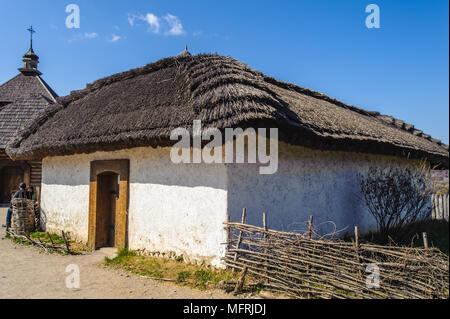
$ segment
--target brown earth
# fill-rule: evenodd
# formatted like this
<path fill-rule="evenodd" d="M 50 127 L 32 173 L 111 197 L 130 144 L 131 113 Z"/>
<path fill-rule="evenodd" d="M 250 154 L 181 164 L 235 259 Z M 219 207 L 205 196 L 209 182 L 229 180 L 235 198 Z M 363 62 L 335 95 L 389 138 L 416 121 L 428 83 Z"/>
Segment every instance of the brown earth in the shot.
<path fill-rule="evenodd" d="M 56 254 L 48 254 L 34 247 L 15 244 L 10 240 L 5 238 L 5 228 L 0 228 L 0 299 L 11 298 L 30 298 L 34 299 L 49 298 L 73 298 L 77 299 L 86 298 L 100 298 L 104 299 L 127 298 L 170 299 L 214 299 L 233 298 L 230 294 L 218 290 L 210 291 L 202 291 L 172 284 L 144 278 L 131 274 L 101 266 L 105 256 L 111 254 L 111 250 L 97 251 L 84 255 L 72 256 L 63 256 Z M 80 289 L 71 289 L 66 287 L 66 278 L 71 274 L 66 272 L 66 267 L 72 264 L 78 265 L 80 272 Z M 0 224 L 5 223 L 6 215 L 6 208 L 0 208 Z"/>

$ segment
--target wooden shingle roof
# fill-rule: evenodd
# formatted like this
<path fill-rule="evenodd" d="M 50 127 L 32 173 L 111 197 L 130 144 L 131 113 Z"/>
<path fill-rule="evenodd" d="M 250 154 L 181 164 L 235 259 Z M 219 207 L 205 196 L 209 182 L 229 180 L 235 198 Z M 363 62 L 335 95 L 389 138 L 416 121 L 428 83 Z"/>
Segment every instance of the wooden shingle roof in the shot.
<path fill-rule="evenodd" d="M 57 95 L 43 79 L 36 73 L 21 73 L 0 86 L 0 149 L 4 149 L 8 143 L 14 136 L 21 127 L 37 113 L 52 104 L 56 102 Z"/>

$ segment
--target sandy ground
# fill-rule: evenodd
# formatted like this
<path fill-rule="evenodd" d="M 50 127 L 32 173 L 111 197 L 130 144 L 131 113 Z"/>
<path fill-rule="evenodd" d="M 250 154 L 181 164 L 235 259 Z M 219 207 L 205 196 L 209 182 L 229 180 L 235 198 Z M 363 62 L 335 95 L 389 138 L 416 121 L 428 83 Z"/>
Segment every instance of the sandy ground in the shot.
<path fill-rule="evenodd" d="M 135 275 L 102 267 L 101 263 L 106 255 L 111 254 L 110 250 L 93 252 L 87 255 L 77 256 L 62 256 L 55 254 L 47 254 L 34 247 L 13 244 L 11 240 L 5 238 L 5 228 L 0 228 L 0 299 L 11 298 L 77 298 L 119 298 L 180 299 L 211 299 L 232 298 L 232 296 L 221 291 L 203 291 L 177 286 L 171 283 L 165 283 L 140 277 Z M 74 272 L 66 272 L 66 267 L 72 264 L 77 265 L 80 272 L 80 289 L 66 288 L 66 278 Z M 0 224 L 5 224 L 6 209 L 0 207 Z"/>

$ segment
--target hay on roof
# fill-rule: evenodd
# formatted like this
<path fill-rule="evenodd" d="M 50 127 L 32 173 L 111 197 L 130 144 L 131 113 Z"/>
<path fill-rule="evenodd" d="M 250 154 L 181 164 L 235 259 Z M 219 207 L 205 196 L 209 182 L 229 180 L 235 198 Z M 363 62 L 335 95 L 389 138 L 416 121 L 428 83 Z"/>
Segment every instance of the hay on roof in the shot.
<path fill-rule="evenodd" d="M 234 59 L 217 55 L 202 55 L 192 56 L 188 54 L 161 60 L 143 67 L 114 75 L 89 84 L 84 90 L 72 92 L 69 96 L 60 98 L 55 106 L 38 114 L 9 145 L 7 152 L 14 158 L 26 159 L 104 150 L 111 150 L 150 145 L 169 145 L 170 132 L 177 127 L 191 128 L 193 120 L 200 119 L 205 127 L 216 127 L 220 129 L 239 126 L 278 127 L 280 131 L 280 138 L 286 142 L 316 148 L 427 158 L 432 162 L 448 167 L 448 147 L 403 121 L 348 105 L 319 93 L 288 83 L 278 81 L 261 73 Z"/>

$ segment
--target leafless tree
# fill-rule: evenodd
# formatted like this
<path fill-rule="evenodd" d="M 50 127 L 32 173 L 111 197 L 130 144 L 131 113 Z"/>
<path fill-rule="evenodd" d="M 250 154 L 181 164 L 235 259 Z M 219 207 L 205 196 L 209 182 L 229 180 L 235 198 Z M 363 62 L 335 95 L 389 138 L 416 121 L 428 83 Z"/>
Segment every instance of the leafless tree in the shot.
<path fill-rule="evenodd" d="M 405 226 L 412 223 L 423 220 L 430 216 L 431 209 L 430 194 L 431 196 L 430 181 L 430 169 L 426 162 L 424 161 L 418 164 L 413 164 L 406 166 L 391 166 L 386 168 L 374 167 L 370 167 L 367 174 L 360 174 L 361 186 L 362 194 L 369 211 L 373 215 L 376 220 L 378 228 L 381 234 L 388 234 L 390 230 L 394 229 L 399 232 Z"/>

